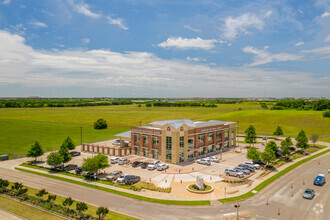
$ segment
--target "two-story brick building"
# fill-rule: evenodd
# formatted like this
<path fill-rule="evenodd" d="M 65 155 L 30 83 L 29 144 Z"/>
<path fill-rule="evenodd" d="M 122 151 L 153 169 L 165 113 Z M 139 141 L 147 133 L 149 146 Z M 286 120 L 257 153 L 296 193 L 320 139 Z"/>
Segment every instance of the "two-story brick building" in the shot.
<path fill-rule="evenodd" d="M 179 119 L 177 120 L 155 121 L 146 126 L 132 127 L 130 131 L 115 135 L 121 139 L 121 143 L 130 140 L 129 146 L 131 154 L 157 159 L 166 162 L 175 164 L 215 152 L 219 152 L 224 148 L 230 147 L 236 145 L 236 122 L 224 122 L 215 120 L 207 121 L 195 121 L 187 119 Z"/>

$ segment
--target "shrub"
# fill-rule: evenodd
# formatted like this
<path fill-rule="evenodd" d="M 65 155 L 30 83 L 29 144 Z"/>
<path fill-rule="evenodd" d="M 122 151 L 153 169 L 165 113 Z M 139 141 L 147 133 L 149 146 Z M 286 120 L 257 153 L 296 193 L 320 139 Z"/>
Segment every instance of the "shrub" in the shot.
<path fill-rule="evenodd" d="M 140 182 L 133 186 L 138 190 L 136 191 L 141 191 L 142 189 L 146 189 L 146 190 L 162 192 L 169 193 L 171 192 L 171 187 L 165 188 L 160 187 L 156 187 L 153 183 L 147 182 Z"/>
<path fill-rule="evenodd" d="M 94 129 L 104 129 L 108 127 L 106 121 L 103 119 L 101 118 L 97 120 L 94 124 Z"/>
<path fill-rule="evenodd" d="M 278 164 L 278 166 L 281 166 L 287 163 L 284 161 L 280 161 L 276 164 Z"/>
<path fill-rule="evenodd" d="M 292 158 L 293 160 L 297 159 L 301 157 L 303 157 L 303 155 L 299 154 L 295 154 L 297 155 L 293 155 Z"/>
<path fill-rule="evenodd" d="M 316 152 L 316 149 L 309 149 L 306 151 L 310 154 Z"/>
<path fill-rule="evenodd" d="M 323 117 L 326 118 L 330 118 L 330 110 L 327 110 L 323 112 Z"/>

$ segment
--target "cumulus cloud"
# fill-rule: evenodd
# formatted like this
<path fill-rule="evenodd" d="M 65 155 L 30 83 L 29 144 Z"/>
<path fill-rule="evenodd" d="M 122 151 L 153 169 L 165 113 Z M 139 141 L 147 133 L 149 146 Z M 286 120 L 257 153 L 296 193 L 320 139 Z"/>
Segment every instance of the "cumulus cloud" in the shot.
<path fill-rule="evenodd" d="M 320 16 L 323 18 L 330 16 L 330 12 L 325 12 Z"/>
<path fill-rule="evenodd" d="M 184 28 L 195 32 L 197 33 L 201 33 L 201 30 L 197 29 L 198 28 L 194 28 L 189 25 L 184 25 Z"/>
<path fill-rule="evenodd" d="M 30 24 L 37 28 L 46 28 L 47 26 L 48 25 L 42 22 L 36 21 L 32 21 L 34 22 L 30 22 Z"/>
<path fill-rule="evenodd" d="M 107 19 L 110 24 L 118 25 L 121 29 L 126 30 L 128 30 L 128 27 L 123 24 L 123 20 L 120 18 L 115 19 L 110 17 L 111 16 L 107 16 Z"/>
<path fill-rule="evenodd" d="M 72 5 L 76 12 L 92 18 L 100 18 L 101 16 L 101 14 L 99 13 L 92 12 L 89 5 L 82 1 L 78 3 L 77 2 L 76 4 L 74 0 L 69 0 L 70 4 Z"/>
<path fill-rule="evenodd" d="M 299 42 L 294 45 L 296 46 L 300 46 L 304 44 L 304 42 Z"/>
<path fill-rule="evenodd" d="M 215 47 L 215 43 L 219 42 L 215 39 L 205 40 L 199 37 L 195 38 L 190 38 L 174 37 L 170 37 L 165 41 L 163 42 L 158 44 L 159 47 L 165 48 L 169 48 L 188 49 L 200 49 L 209 50 Z"/>
<path fill-rule="evenodd" d="M 303 57 L 298 55 L 285 53 L 272 54 L 268 52 L 267 53 L 268 46 L 267 46 L 262 50 L 256 48 L 254 47 L 248 46 L 244 48 L 243 47 L 243 52 L 253 54 L 255 55 L 254 62 L 249 66 L 256 66 L 274 62 L 293 61 L 299 60 Z"/>
<path fill-rule="evenodd" d="M 265 19 L 271 16 L 272 12 L 273 11 L 268 11 L 260 15 L 257 15 L 253 13 L 248 12 L 241 15 L 235 18 L 231 17 L 228 17 L 225 19 L 224 30 L 223 36 L 227 39 L 229 40 L 233 40 L 238 37 L 239 34 L 245 34 L 243 35 L 251 34 L 250 28 L 251 29 L 263 30 L 265 24 L 264 19 Z"/>
<path fill-rule="evenodd" d="M 135 88 L 139 91 L 143 91 L 146 96 L 154 96 L 149 91 L 158 91 L 165 87 L 164 97 L 171 91 L 182 97 L 184 93 L 188 96 L 225 96 L 230 91 L 240 92 L 232 95 L 247 94 L 241 91 L 251 92 L 262 85 L 272 87 L 281 91 L 287 88 L 295 88 L 299 91 L 306 91 L 306 88 L 327 89 L 329 84 L 329 79 L 316 78 L 311 74 L 307 73 L 275 71 L 267 71 L 250 67 L 230 68 L 211 67 L 206 65 L 188 63 L 178 60 L 164 60 L 151 53 L 134 51 L 121 53 L 104 49 L 92 50 L 77 49 L 65 50 L 54 49 L 50 50 L 37 50 L 27 45 L 23 37 L 4 31 L 0 31 L 0 87 L 10 85 L 28 88 L 65 88 L 102 89 L 116 88 L 123 93 L 130 89 Z"/>

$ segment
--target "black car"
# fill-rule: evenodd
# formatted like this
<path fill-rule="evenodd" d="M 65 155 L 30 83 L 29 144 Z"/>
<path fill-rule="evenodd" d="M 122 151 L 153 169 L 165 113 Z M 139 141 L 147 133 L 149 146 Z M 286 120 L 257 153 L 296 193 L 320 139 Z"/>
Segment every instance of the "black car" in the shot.
<path fill-rule="evenodd" d="M 123 182 L 127 185 L 132 185 L 140 181 L 140 177 L 139 176 L 129 175 L 125 177 Z"/>
<path fill-rule="evenodd" d="M 136 161 L 132 163 L 132 167 L 137 167 L 141 165 L 143 163 L 140 161 Z"/>
<path fill-rule="evenodd" d="M 77 174 L 81 174 L 82 171 L 80 167 L 77 167 L 75 170 L 76 175 Z"/>
<path fill-rule="evenodd" d="M 148 162 L 145 162 L 141 164 L 141 168 L 144 169 L 146 169 L 149 164 Z"/>
<path fill-rule="evenodd" d="M 254 161 L 252 162 L 261 166 L 265 166 L 267 164 L 265 162 L 260 160 L 261 161 Z"/>
<path fill-rule="evenodd" d="M 81 155 L 81 153 L 77 151 L 71 151 L 70 154 L 72 157 L 79 156 Z"/>
<path fill-rule="evenodd" d="M 78 168 L 78 166 L 74 164 L 70 164 L 62 168 L 62 171 L 67 171 L 76 170 L 74 169 Z"/>

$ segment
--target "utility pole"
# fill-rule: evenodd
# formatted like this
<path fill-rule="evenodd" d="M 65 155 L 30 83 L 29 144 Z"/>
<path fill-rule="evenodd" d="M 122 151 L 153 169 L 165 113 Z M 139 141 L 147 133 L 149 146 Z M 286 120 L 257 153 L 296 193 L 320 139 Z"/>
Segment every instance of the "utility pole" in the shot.
<path fill-rule="evenodd" d="M 82 126 L 80 126 L 80 132 L 81 136 L 80 134 L 81 138 L 81 148 L 82 146 Z"/>

